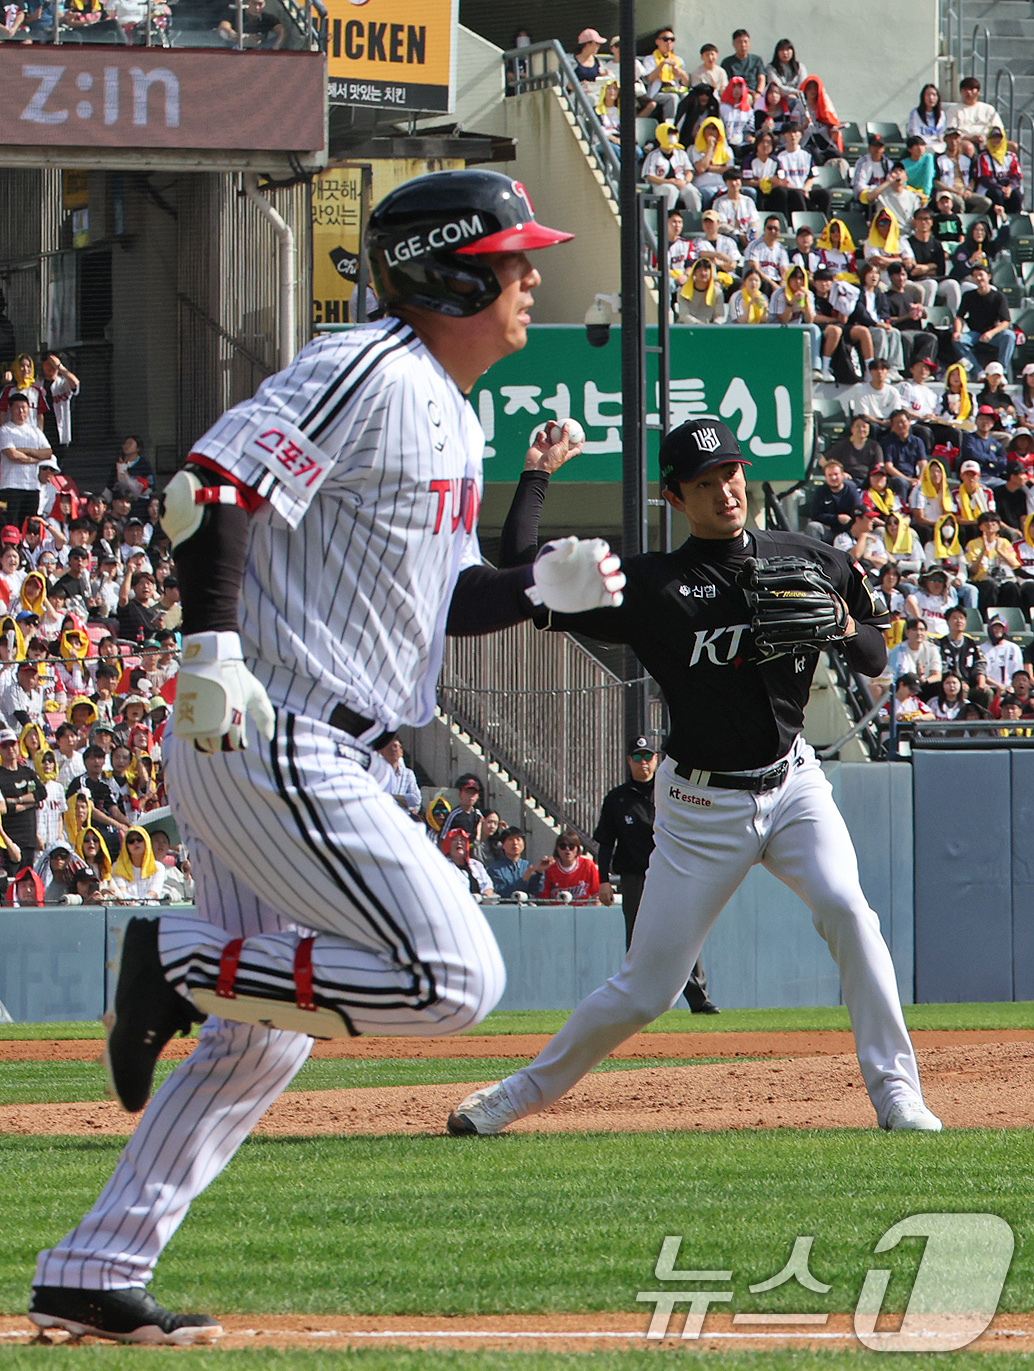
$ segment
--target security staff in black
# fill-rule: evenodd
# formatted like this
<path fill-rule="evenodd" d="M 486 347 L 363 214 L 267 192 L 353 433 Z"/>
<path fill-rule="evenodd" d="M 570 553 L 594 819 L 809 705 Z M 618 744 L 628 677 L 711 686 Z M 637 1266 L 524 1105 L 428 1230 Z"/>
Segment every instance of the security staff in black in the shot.
<path fill-rule="evenodd" d="M 630 945 L 651 854 L 654 846 L 654 781 L 659 755 L 646 736 L 637 736 L 629 742 L 627 758 L 631 779 L 610 791 L 605 797 L 593 837 L 598 844 L 597 862 L 600 874 L 600 902 L 608 907 L 613 902 L 614 888 L 610 878 L 611 868 L 620 878 L 622 909 L 626 930 L 626 950 Z M 697 959 L 683 993 L 693 1013 L 717 1014 L 721 1011 L 709 998 L 702 960 Z"/>
<path fill-rule="evenodd" d="M 486 1087 L 457 1106 L 449 1122 L 453 1132 L 498 1132 L 516 1119 L 548 1107 L 627 1038 L 671 1007 L 683 988 L 711 926 L 754 864 L 761 863 L 803 898 L 839 967 L 843 999 L 849 1009 L 861 1070 L 880 1125 L 891 1130 L 940 1131 L 941 1123 L 923 1102 L 915 1054 L 902 1015 L 890 953 L 860 886 L 853 845 L 820 765 L 800 733 L 819 650 L 805 647 L 763 660 L 755 649 L 747 602 L 736 577 L 747 558 L 794 555 L 808 559 L 824 573 L 846 605 L 845 638 L 836 648 L 856 671 L 876 677 L 886 663 L 886 648 L 875 608 L 860 572 L 842 552 L 803 535 L 747 529 L 746 462 L 730 429 L 719 420 L 701 417 L 668 433 L 659 450 L 664 499 L 689 522 L 690 538 L 671 554 L 647 554 L 623 560 L 627 581 L 621 607 L 575 615 L 542 615 L 542 623 L 631 647 L 664 693 L 672 725 L 655 783 L 655 841 L 630 949 L 619 972 L 580 1004 L 536 1060 L 493 1087 Z"/>

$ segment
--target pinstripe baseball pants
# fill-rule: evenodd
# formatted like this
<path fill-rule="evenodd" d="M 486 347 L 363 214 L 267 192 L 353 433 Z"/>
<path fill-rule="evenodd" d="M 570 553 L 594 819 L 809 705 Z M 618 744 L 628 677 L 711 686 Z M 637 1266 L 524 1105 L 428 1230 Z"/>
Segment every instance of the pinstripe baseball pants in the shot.
<path fill-rule="evenodd" d="M 381 786 L 383 759 L 327 725 L 280 711 L 274 740 L 243 752 L 206 756 L 172 738 L 167 745 L 167 768 L 176 816 L 196 867 L 198 918 L 171 913 L 161 919 L 160 950 L 167 977 L 179 989 L 215 983 L 224 946 L 243 936 L 237 986 L 254 994 L 266 989 L 294 997 L 294 952 L 302 936 L 317 935 L 312 946 L 313 983 L 318 999 L 341 1010 L 358 1032 L 403 1035 L 455 1034 L 478 1023 L 500 999 L 506 978 L 497 945 L 481 911 L 441 856 Z M 108 1289 L 147 1283 L 162 1251 L 183 1220 L 192 1201 L 220 1172 L 263 1114 L 307 1060 L 313 1040 L 304 1035 L 212 1018 L 202 1028 L 198 1048 L 156 1092 L 95 1208 L 56 1247 L 40 1254 L 34 1284 Z"/>

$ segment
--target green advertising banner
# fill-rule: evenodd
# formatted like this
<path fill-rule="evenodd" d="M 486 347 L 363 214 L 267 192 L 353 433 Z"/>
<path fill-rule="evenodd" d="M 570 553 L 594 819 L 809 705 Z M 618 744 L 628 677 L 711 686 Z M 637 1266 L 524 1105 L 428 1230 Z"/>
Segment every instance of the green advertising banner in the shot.
<path fill-rule="evenodd" d="M 671 426 L 706 413 L 724 418 L 736 434 L 745 455 L 752 463 L 750 480 L 795 481 L 804 477 L 811 450 L 810 344 L 803 329 L 790 326 L 674 327 L 671 331 Z M 485 481 L 517 481 L 531 437 L 544 423 L 576 418 L 587 432 L 583 458 L 561 469 L 554 480 L 614 482 L 621 480 L 621 328 L 612 328 L 609 343 L 601 349 L 589 346 L 584 327 L 573 325 L 532 325 L 526 348 L 496 364 L 477 385 L 471 397 L 487 437 Z M 654 400 L 647 422 L 657 422 L 656 355 L 648 354 L 648 392 Z M 650 433 L 650 479 L 657 479 L 658 433 Z M 650 329 L 647 343 L 656 343 L 655 330 Z"/>

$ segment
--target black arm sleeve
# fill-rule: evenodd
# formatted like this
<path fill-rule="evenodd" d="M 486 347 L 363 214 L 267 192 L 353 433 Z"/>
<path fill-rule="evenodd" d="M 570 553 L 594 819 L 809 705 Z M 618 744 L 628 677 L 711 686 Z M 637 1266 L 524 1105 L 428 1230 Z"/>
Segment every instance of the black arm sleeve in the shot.
<path fill-rule="evenodd" d="M 618 833 L 617 827 L 609 801 L 609 797 L 605 797 L 597 824 L 592 837 L 598 843 L 597 862 L 601 883 L 610 883 L 610 865 L 616 844 Z"/>
<path fill-rule="evenodd" d="M 505 629 L 533 616 L 535 608 L 525 594 L 533 579 L 530 565 L 500 570 L 489 566 L 468 567 L 461 573 L 450 605 L 445 632 L 451 636 L 478 636 Z"/>
<path fill-rule="evenodd" d="M 843 643 L 841 650 L 843 656 L 851 668 L 867 676 L 877 676 L 882 672 L 887 660 L 886 640 L 882 631 L 872 623 L 860 623 L 856 621 L 857 635 Z"/>
<path fill-rule="evenodd" d="M 886 638 L 881 625 L 889 622 L 889 615 L 881 613 L 874 600 L 868 584 L 861 572 L 844 553 L 837 557 L 841 566 L 847 562 L 848 572 L 846 583 L 841 580 L 841 588 L 846 603 L 856 625 L 856 634 L 841 644 L 842 655 L 851 668 L 867 676 L 878 676 L 885 667 L 887 660 Z"/>
<path fill-rule="evenodd" d="M 533 562 L 538 550 L 538 535 L 539 521 L 550 479 L 549 473 L 535 470 L 522 472 L 502 532 L 499 565 L 505 569 Z"/>
<path fill-rule="evenodd" d="M 597 857 L 597 863 L 601 883 L 611 883 L 610 864 L 613 857 L 615 842 L 614 838 L 609 838 L 605 841 L 599 843 Z"/>
<path fill-rule="evenodd" d="M 173 555 L 180 587 L 183 614 L 182 633 L 186 635 L 209 631 L 239 631 L 237 610 L 247 551 L 249 513 L 238 505 L 206 505 L 201 525 L 197 532 L 174 549 Z M 212 471 L 198 469 L 197 473 L 207 486 L 219 483 Z"/>

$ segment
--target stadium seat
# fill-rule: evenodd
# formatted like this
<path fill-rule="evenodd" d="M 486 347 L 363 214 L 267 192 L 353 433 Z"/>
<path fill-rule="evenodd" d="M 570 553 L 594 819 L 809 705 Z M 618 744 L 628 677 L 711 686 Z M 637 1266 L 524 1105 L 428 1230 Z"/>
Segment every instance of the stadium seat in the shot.
<path fill-rule="evenodd" d="M 856 245 L 860 249 L 862 244 L 868 236 L 869 226 L 863 214 L 857 211 L 845 211 L 838 216 L 850 231 Z"/>
<path fill-rule="evenodd" d="M 1011 259 L 1003 255 L 998 258 L 992 272 L 992 283 L 1004 296 L 1010 308 L 1017 308 L 1022 305 L 1024 297 L 1024 290 L 1017 276 L 1015 268 Z"/>
<path fill-rule="evenodd" d="M 816 169 L 814 178 L 817 185 L 831 189 L 838 187 L 843 187 L 849 184 L 845 179 L 837 163 L 833 162 Z"/>
<path fill-rule="evenodd" d="M 1021 608 L 1017 606 L 996 606 L 987 610 L 987 618 L 999 617 L 1006 623 L 1009 638 L 1022 646 L 1034 640 L 1034 633 Z"/>
<path fill-rule="evenodd" d="M 1010 254 L 1014 262 L 1018 264 L 1025 264 L 1034 261 L 1034 234 L 1029 225 L 1024 229 L 1015 233 L 1010 242 Z"/>
<path fill-rule="evenodd" d="M 817 211 L 793 211 L 791 217 L 794 232 L 803 226 L 811 227 L 816 237 L 823 231 L 827 221 L 825 215 Z"/>
<path fill-rule="evenodd" d="M 636 142 L 639 147 L 645 147 L 647 143 L 653 140 L 658 120 L 646 117 L 636 118 Z"/>
<path fill-rule="evenodd" d="M 847 415 L 839 398 L 835 396 L 831 397 L 814 396 L 812 403 L 814 421 L 820 433 L 827 441 L 847 423 Z"/>
<path fill-rule="evenodd" d="M 867 121 L 866 130 L 868 134 L 876 134 L 883 138 L 888 145 L 895 144 L 900 144 L 904 142 L 904 137 L 899 125 L 895 122 L 881 121 Z"/>
<path fill-rule="evenodd" d="M 933 328 L 953 328 L 954 312 L 946 305 L 934 305 L 927 308 L 927 321 Z"/>
<path fill-rule="evenodd" d="M 848 122 L 841 128 L 841 133 L 845 151 L 852 152 L 863 152 L 867 147 L 867 139 L 856 122 Z"/>
<path fill-rule="evenodd" d="M 987 637 L 986 626 L 979 610 L 974 607 L 966 607 L 966 623 L 964 631 L 967 635 L 983 640 Z"/>

